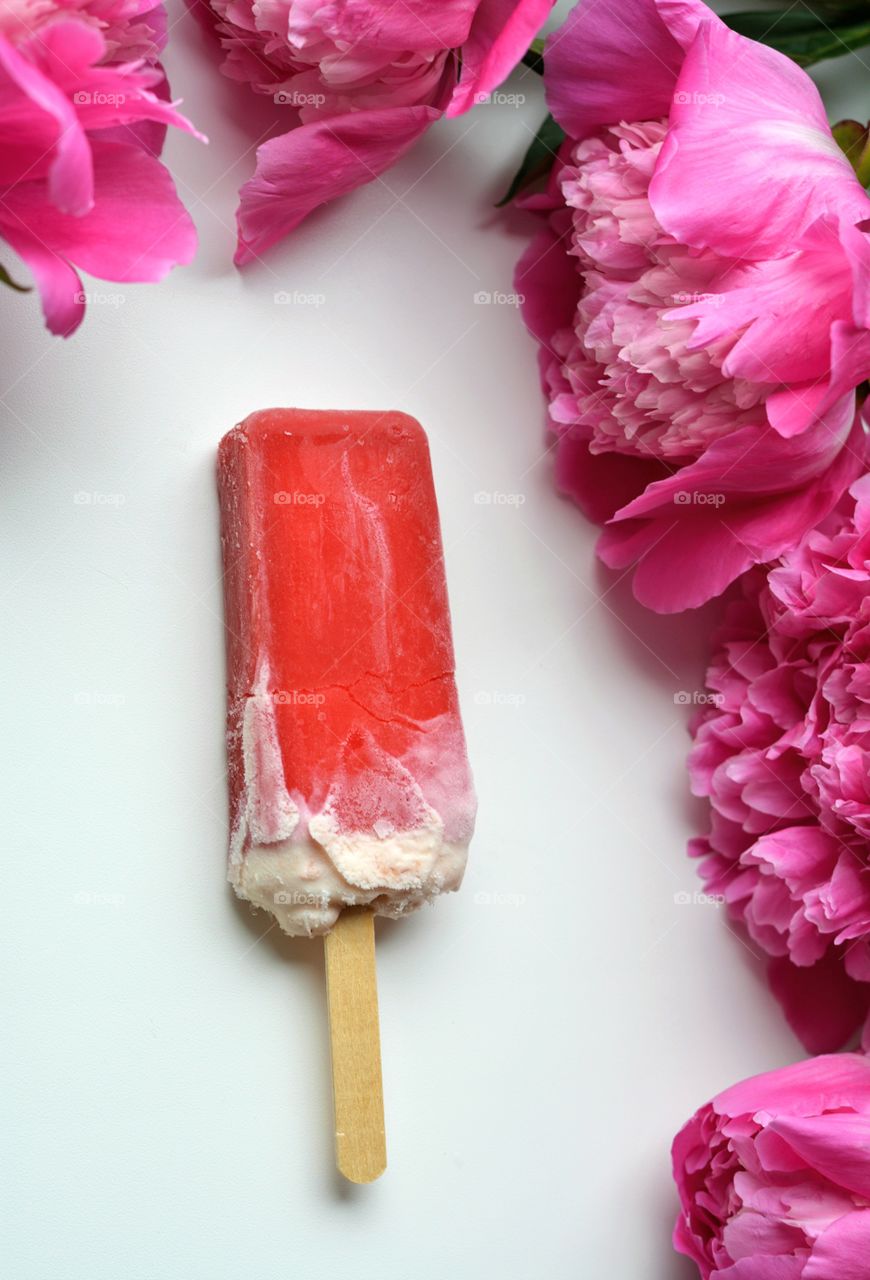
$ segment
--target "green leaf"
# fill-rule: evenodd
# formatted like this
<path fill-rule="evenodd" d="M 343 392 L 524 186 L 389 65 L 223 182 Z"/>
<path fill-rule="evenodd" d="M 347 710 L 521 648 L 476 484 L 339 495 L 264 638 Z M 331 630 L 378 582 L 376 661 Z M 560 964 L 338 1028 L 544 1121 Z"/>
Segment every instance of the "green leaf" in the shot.
<path fill-rule="evenodd" d="M 527 51 L 523 56 L 521 60 L 522 64 L 528 67 L 540 75 L 544 75 L 544 38 L 540 37 L 533 40 Z"/>
<path fill-rule="evenodd" d="M 853 14 L 866 9 L 866 0 L 808 0 L 807 7 L 812 10 L 819 10 L 823 12 L 832 12 L 840 14 L 844 12 L 849 12 Z"/>
<path fill-rule="evenodd" d="M 511 201 L 518 194 L 549 173 L 559 148 L 565 137 L 565 133 L 552 117 L 548 114 L 527 150 L 519 169 L 505 194 L 497 203 L 496 207 L 502 207 Z"/>
<path fill-rule="evenodd" d="M 31 292 L 31 287 L 20 285 L 12 278 L 4 266 L 0 263 L 0 283 L 7 286 L 20 293 L 27 293 Z"/>
<path fill-rule="evenodd" d="M 862 185 L 866 188 L 870 183 L 870 126 L 865 126 L 854 120 L 848 119 L 832 125 L 832 133 L 836 142 L 848 159 Z"/>
<path fill-rule="evenodd" d="M 766 44 L 784 53 L 804 67 L 829 58 L 840 56 L 870 43 L 870 21 L 865 17 L 859 19 L 857 8 L 829 8 L 826 18 L 802 6 L 780 11 L 731 13 L 723 15 L 723 20 L 738 33 Z M 866 15 L 866 6 L 861 6 Z"/>

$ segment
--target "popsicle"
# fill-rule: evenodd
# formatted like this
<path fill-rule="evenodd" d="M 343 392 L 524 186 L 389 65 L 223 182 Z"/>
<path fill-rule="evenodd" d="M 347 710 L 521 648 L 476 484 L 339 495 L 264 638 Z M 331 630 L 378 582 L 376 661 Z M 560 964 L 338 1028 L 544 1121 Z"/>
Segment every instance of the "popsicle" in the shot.
<path fill-rule="evenodd" d="M 287 934 L 309 936 L 347 925 L 366 952 L 359 911 L 399 917 L 461 884 L 474 821 L 475 801 L 458 704 L 442 545 L 427 442 L 420 424 L 404 414 L 271 409 L 253 414 L 222 439 L 219 456 L 228 664 L 228 749 L 231 828 L 228 876 L 239 896 L 271 912 Z M 329 943 L 327 957 L 344 955 L 338 941 Z"/>
<path fill-rule="evenodd" d="M 400 916 L 461 883 L 476 809 L 454 681 L 454 658 L 439 524 L 426 439 L 420 424 L 403 414 L 269 410 L 253 414 L 223 438 L 219 461 L 228 651 L 228 731 L 231 816 L 230 880 L 240 896 L 272 912 L 286 933 L 309 935 L 328 931 L 344 906 L 365 905 L 382 915 Z"/>

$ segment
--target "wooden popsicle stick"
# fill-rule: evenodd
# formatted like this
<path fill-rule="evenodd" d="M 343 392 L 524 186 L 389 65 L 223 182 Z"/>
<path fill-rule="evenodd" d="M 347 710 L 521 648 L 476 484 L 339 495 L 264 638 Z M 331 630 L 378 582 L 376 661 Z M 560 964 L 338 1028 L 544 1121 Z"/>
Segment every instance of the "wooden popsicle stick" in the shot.
<path fill-rule="evenodd" d="M 386 1156 L 373 915 L 366 909 L 349 909 L 342 912 L 332 931 L 325 938 L 326 975 L 331 1049 L 334 1104 L 336 1161 L 339 1170 L 350 1182 L 369 1183 L 379 1177 L 386 1168 Z"/>

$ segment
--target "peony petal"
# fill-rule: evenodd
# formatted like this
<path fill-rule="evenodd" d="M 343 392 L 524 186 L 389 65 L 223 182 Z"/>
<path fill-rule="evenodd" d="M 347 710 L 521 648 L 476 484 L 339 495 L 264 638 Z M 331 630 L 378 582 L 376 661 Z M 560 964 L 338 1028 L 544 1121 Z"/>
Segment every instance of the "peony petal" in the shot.
<path fill-rule="evenodd" d="M 823 424 L 786 443 L 772 431 L 762 433 L 748 446 L 750 428 L 719 439 L 698 461 L 669 478 L 650 484 L 641 496 L 620 510 L 602 533 L 597 551 L 610 568 L 623 569 L 635 564 L 634 592 L 637 599 L 659 613 L 697 607 L 715 596 L 754 563 L 763 563 L 781 554 L 828 513 L 863 466 L 863 429 L 858 418 L 828 467 L 814 478 L 811 473 L 825 454 L 814 454 L 815 449 L 836 447 L 837 432 Z M 726 498 L 723 504 L 696 502 L 692 495 L 708 495 L 717 485 Z M 777 494 L 776 487 L 785 480 L 805 486 L 791 493 Z M 737 486 L 743 487 L 744 499 L 738 497 Z"/>
<path fill-rule="evenodd" d="M 626 520 L 608 524 L 598 541 L 598 555 L 609 568 L 622 569 L 635 565 L 633 591 L 638 601 L 657 612 L 669 613 L 697 607 L 719 594 L 754 562 L 754 556 L 744 541 L 718 518 L 702 508 L 693 509 L 687 514 L 674 507 L 669 511 L 646 521 Z"/>
<path fill-rule="evenodd" d="M 764 1129 L 757 1135 L 754 1145 L 756 1155 L 764 1172 L 778 1174 L 785 1173 L 789 1174 L 806 1170 L 806 1165 L 788 1144 L 768 1129 Z M 774 1190 L 765 1186 L 754 1191 L 752 1195 L 745 1195 L 741 1192 L 744 1203 L 764 1211 L 769 1211 L 771 1198 L 782 1201 L 782 1192 L 776 1184 Z M 823 1196 L 818 1187 L 813 1186 L 808 1193 L 812 1196 L 814 1208 L 818 1212 L 820 1200 L 823 1211 L 830 1196 Z M 796 1196 L 795 1185 L 789 1186 L 789 1200 L 792 1204 Z M 806 1213 L 792 1215 L 803 1222 Z"/>
<path fill-rule="evenodd" d="M 777 390 L 769 396 L 766 405 L 768 418 L 775 430 L 785 438 L 804 432 L 809 424 L 832 411 L 836 412 L 837 400 L 842 404 L 850 402 L 853 390 L 870 372 L 870 331 L 856 329 L 851 323 L 835 320 L 830 329 L 830 371 L 814 383 L 803 382 Z"/>
<path fill-rule="evenodd" d="M 100 133 L 100 140 L 128 144 L 133 143 L 140 146 L 154 156 L 159 157 L 163 150 L 168 127 L 166 122 L 140 118 L 129 122 L 102 129 Z M 166 103 L 170 103 L 170 90 L 168 80 L 161 66 L 156 64 L 162 78 L 151 87 L 153 95 Z"/>
<path fill-rule="evenodd" d="M 697 505 L 721 511 L 721 519 L 727 519 L 738 505 L 789 493 L 793 489 L 805 490 L 824 476 L 826 466 L 836 465 L 845 453 L 852 455 L 852 472 L 837 491 L 837 498 L 864 468 L 864 431 L 855 415 L 853 399 L 845 396 L 825 419 L 816 421 L 811 429 L 794 439 L 783 440 L 775 431 L 748 426 L 715 440 L 696 462 L 682 468 L 650 488 L 634 502 L 622 509 L 618 516 L 624 520 L 646 515 L 665 507 L 690 511 Z M 790 534 L 782 534 L 782 545 L 763 557 L 769 560 L 794 543 L 816 520 Z M 702 496 L 721 496 L 724 502 L 701 502 Z"/>
<path fill-rule="evenodd" d="M 812 230 L 810 242 L 785 257 L 760 262 L 740 263 L 725 269 L 715 282 L 715 290 L 704 295 L 701 300 L 666 313 L 665 319 L 693 319 L 698 321 L 688 347 L 692 350 L 701 349 L 723 338 L 736 339 L 722 366 L 724 375 L 764 383 L 807 382 L 816 378 L 828 378 L 831 362 L 830 330 L 837 319 L 851 319 L 852 273 L 850 262 L 841 245 L 837 228 L 826 220 Z M 807 308 L 813 312 L 813 324 L 807 324 Z M 801 307 L 795 307 L 795 296 L 801 297 Z"/>
<path fill-rule="evenodd" d="M 806 1164 L 834 1184 L 864 1198 L 870 1197 L 870 1116 L 841 1113 L 809 1117 L 775 1116 L 767 1126 L 787 1142 Z"/>
<path fill-rule="evenodd" d="M 772 1111 L 777 1117 L 810 1115 L 846 1107 L 870 1114 L 870 1060 L 859 1053 L 834 1053 L 806 1060 L 752 1077 L 722 1092 L 713 1099 L 712 1106 L 717 1115 L 732 1117 L 755 1114 L 761 1111 Z"/>
<path fill-rule="evenodd" d="M 841 939 L 865 934 L 868 914 L 867 870 L 853 849 L 844 848 L 828 882 L 821 881 L 814 899 L 818 905 L 816 910 L 810 910 L 807 901 L 807 914 L 821 930 L 824 926 L 829 931 L 843 930 Z"/>
<path fill-rule="evenodd" d="M 784 54 L 736 34 L 719 22 L 701 25 L 681 70 L 670 118 L 670 127 L 650 188 L 651 205 L 662 227 L 686 245 L 711 248 L 727 257 L 754 259 L 777 257 L 788 251 L 811 225 L 828 213 L 855 222 L 870 215 L 870 202 L 832 135 L 818 90 L 803 70 Z"/>
<path fill-rule="evenodd" d="M 517 291 L 522 299 L 522 313 L 525 324 L 539 343 L 548 347 L 554 333 L 561 329 L 571 327 L 576 304 L 577 282 L 566 261 L 566 248 L 570 240 L 570 224 L 566 225 L 563 237 L 557 236 L 549 222 L 545 229 L 534 237 L 520 259 L 514 277 Z"/>
<path fill-rule="evenodd" d="M 235 262 L 241 266 L 264 252 L 295 227 L 316 208 L 373 180 L 390 168 L 442 113 L 433 106 L 413 106 L 360 112 L 311 122 L 270 140 L 258 147 L 256 174 L 242 187 L 237 215 L 239 236 Z"/>
<path fill-rule="evenodd" d="M 863 936 L 860 941 L 852 944 L 845 951 L 844 962 L 847 973 L 857 981 L 870 982 L 870 939 L 866 936 L 868 931 L 865 927 L 862 931 Z"/>
<path fill-rule="evenodd" d="M 617 510 L 628 503 L 651 483 L 661 478 L 665 468 L 656 461 L 622 454 L 590 454 L 587 443 L 566 433 L 557 444 L 555 473 L 557 488 L 576 502 L 588 519 L 600 524 L 610 520 Z"/>
<path fill-rule="evenodd" d="M 560 28 L 548 38 L 545 47 L 545 81 L 548 106 L 560 125 L 572 137 L 580 140 L 602 125 L 667 117 L 683 58 L 701 22 L 720 22 L 700 0 L 622 0 L 618 5 L 596 0 L 581 0 Z"/>
<path fill-rule="evenodd" d="M 470 33 L 462 48 L 462 62 L 460 78 L 446 112 L 446 116 L 456 116 L 469 109 L 474 103 L 485 99 L 509 74 L 519 62 L 547 19 L 555 0 L 494 0 L 481 0 L 476 10 Z"/>
<path fill-rule="evenodd" d="M 0 35 L 0 69 L 9 79 L 6 85 L 0 84 L 0 114 L 7 112 L 11 106 L 12 86 L 25 95 L 32 105 L 54 119 L 56 126 L 56 136 L 52 144 L 48 187 L 50 199 L 64 212 L 78 214 L 86 212 L 93 204 L 93 175 L 90 145 L 72 103 L 58 87 L 4 37 Z M 74 28 L 74 36 L 83 31 L 92 48 L 102 53 L 104 44 L 98 32 L 80 22 L 57 22 L 58 27 Z"/>
<path fill-rule="evenodd" d="M 780 1221 L 765 1214 L 742 1209 L 732 1216 L 725 1225 L 722 1232 L 722 1241 L 730 1257 L 735 1261 L 762 1255 L 788 1255 L 805 1245 L 805 1237 L 800 1227 Z"/>
<path fill-rule="evenodd" d="M 809 1259 L 803 1272 L 803 1280 L 870 1280 L 870 1210 L 864 1209 L 843 1216 L 831 1224 L 815 1242 Z"/>
<path fill-rule="evenodd" d="M 672 1235 L 672 1243 L 675 1251 L 688 1257 L 697 1264 L 702 1277 L 709 1276 L 709 1260 L 702 1240 L 694 1233 L 688 1215 L 680 1214 L 676 1221 Z"/>
<path fill-rule="evenodd" d="M 68 338 L 78 327 L 84 317 L 85 305 L 80 278 L 72 267 L 27 230 L 26 226 L 18 224 L 13 226 L 0 221 L 3 237 L 26 264 L 32 273 L 39 290 L 47 328 L 54 334 Z"/>
<path fill-rule="evenodd" d="M 769 865 L 778 876 L 795 886 L 808 879 L 814 883 L 830 877 L 836 865 L 840 848 L 839 842 L 828 833 L 816 827 L 804 826 L 795 826 L 762 836 L 744 857 L 755 862 L 763 862 Z"/>
<path fill-rule="evenodd" d="M 717 1270 L 711 1273 L 711 1280 L 799 1280 L 805 1274 L 804 1270 L 805 1258 L 789 1256 L 766 1256 L 762 1255 L 741 1260 L 732 1266 Z"/>
<path fill-rule="evenodd" d="M 831 949 L 826 956 L 811 967 L 797 967 L 786 957 L 773 958 L 768 965 L 768 980 L 791 1028 L 809 1053 L 833 1053 L 850 1042 L 861 1025 L 870 1007 L 870 986 L 855 981 L 846 974 L 841 956 Z"/>
<path fill-rule="evenodd" d="M 839 226 L 840 239 L 851 265 L 853 276 L 853 319 L 856 326 L 866 328 L 870 327 L 870 222 L 865 220 L 855 225 L 848 219 L 841 218 Z"/>
<path fill-rule="evenodd" d="M 196 249 L 196 234 L 192 221 L 177 196 L 171 177 L 159 162 L 136 146 L 102 142 L 94 144 L 95 205 L 89 214 L 75 218 L 45 205 L 38 184 L 24 184 L 6 194 L 0 216 L 4 234 L 13 244 L 26 229 L 39 238 L 48 251 L 98 277 L 118 281 L 158 281 L 176 264 L 190 262 Z"/>
<path fill-rule="evenodd" d="M 386 4 L 377 0 L 345 0 L 341 3 L 322 3 L 318 0 L 294 0 L 291 6 L 286 0 L 278 0 L 276 7 L 282 17 L 289 16 L 289 31 L 294 43 L 311 37 L 316 41 L 324 35 L 339 46 L 350 49 L 355 45 L 373 45 L 382 50 L 404 53 L 410 50 L 433 50 L 458 49 L 468 39 L 479 0 L 450 0 L 436 4 L 429 0 L 403 0 L 399 3 Z"/>
<path fill-rule="evenodd" d="M 80 20 L 54 22 L 39 30 L 26 44 L 28 55 L 51 82 L 72 99 L 80 126 L 89 131 L 148 120 L 165 126 L 172 125 L 205 140 L 159 91 L 166 83 L 165 75 L 159 67 L 138 68 L 135 64 L 114 66 L 96 65 L 105 56 L 105 41 L 97 29 Z"/>

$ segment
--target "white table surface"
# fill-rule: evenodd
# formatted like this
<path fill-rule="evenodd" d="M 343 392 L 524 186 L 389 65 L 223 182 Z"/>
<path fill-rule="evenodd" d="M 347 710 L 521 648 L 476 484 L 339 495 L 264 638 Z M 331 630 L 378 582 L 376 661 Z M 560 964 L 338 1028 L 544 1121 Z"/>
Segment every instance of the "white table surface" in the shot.
<path fill-rule="evenodd" d="M 533 347 L 512 305 L 475 305 L 474 293 L 506 291 L 532 221 L 491 210 L 543 112 L 540 82 L 521 70 L 508 83 L 526 102 L 487 106 L 435 129 L 389 175 L 315 218 L 243 275 L 231 266 L 235 190 L 249 171 L 257 112 L 216 71 L 198 27 L 177 2 L 169 63 L 173 87 L 212 145 L 173 136 L 166 155 L 202 234 L 198 260 L 158 287 L 88 284 L 102 295 L 71 342 L 48 337 L 34 302 L 0 291 L 4 345 L 0 447 L 4 713 L 3 1062 L 5 1273 L 19 1280 L 333 1280 L 478 1280 L 661 1280 L 693 1274 L 671 1251 L 670 1138 L 697 1105 L 736 1079 L 802 1056 L 763 983 L 760 965 L 712 906 L 675 900 L 701 888 L 683 847 L 704 816 L 687 800 L 685 708 L 674 695 L 698 690 L 715 609 L 673 620 L 646 614 L 593 559 L 594 530 L 552 488 Z M 479 827 L 463 892 L 401 924 L 379 927 L 379 974 L 390 1168 L 371 1188 L 343 1185 L 333 1173 L 322 946 L 283 939 L 265 917 L 236 902 L 224 880 L 223 642 L 213 454 L 220 435 L 253 408 L 277 405 L 406 409 L 429 429 L 445 538 L 460 686 L 480 800 Z M 835 114 L 868 115 L 857 67 L 827 67 Z M 322 296 L 322 303 L 275 304 L 276 291 Z M 479 503 L 479 492 L 521 495 L 522 503 Z"/>

